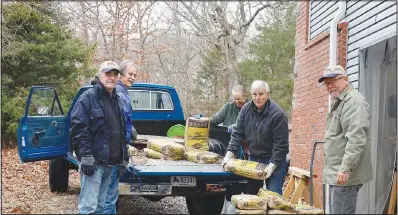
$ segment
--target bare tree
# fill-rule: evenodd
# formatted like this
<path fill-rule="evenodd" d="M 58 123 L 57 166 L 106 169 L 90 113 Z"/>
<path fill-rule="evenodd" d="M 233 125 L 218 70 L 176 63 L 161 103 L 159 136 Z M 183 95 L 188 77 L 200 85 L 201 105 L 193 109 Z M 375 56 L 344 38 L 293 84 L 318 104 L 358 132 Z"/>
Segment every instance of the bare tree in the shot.
<path fill-rule="evenodd" d="M 122 1 L 91 1 L 69 2 L 65 2 L 65 9 L 69 11 L 74 19 L 73 27 L 79 36 L 88 44 L 97 43 L 97 53 L 96 60 L 101 61 L 107 59 L 119 60 L 124 59 L 130 59 L 135 60 L 138 65 L 142 65 L 146 74 L 142 75 L 143 79 L 147 79 L 149 73 L 145 66 L 148 62 L 146 60 L 150 44 L 155 38 L 155 33 L 162 29 L 156 28 L 156 23 L 160 21 L 156 16 L 152 16 L 152 12 L 155 2 L 153 1 L 142 2 L 132 1 Z"/>
<path fill-rule="evenodd" d="M 272 7 L 276 7 L 282 4 L 281 2 L 252 2 L 248 1 L 230 2 L 223 1 L 217 2 L 193 2 L 179 1 L 177 2 L 171 2 L 167 3 L 168 7 L 178 15 L 178 21 L 183 23 L 186 30 L 197 36 L 206 38 L 206 41 L 215 46 L 222 54 L 225 64 L 225 69 L 223 73 L 224 81 L 224 89 L 230 91 L 234 85 L 242 82 L 238 68 L 238 64 L 237 51 L 238 45 L 242 43 L 247 33 L 249 28 L 253 21 L 260 12 L 266 8 Z"/>

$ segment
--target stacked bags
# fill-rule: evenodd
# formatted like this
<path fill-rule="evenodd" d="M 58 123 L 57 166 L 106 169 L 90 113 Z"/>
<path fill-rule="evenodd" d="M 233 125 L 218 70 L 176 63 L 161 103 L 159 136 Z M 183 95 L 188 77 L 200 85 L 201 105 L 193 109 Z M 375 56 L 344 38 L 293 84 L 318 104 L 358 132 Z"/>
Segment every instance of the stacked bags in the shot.
<path fill-rule="evenodd" d="M 171 140 L 165 139 L 148 139 L 148 143 L 147 148 L 144 148 L 144 152 L 147 157 L 156 159 L 173 160 L 182 160 L 184 159 L 185 151 L 185 147 Z"/>
<path fill-rule="evenodd" d="M 257 195 L 258 196 L 264 198 L 267 200 L 268 206 L 267 214 L 322 214 L 324 213 L 322 209 L 316 208 L 309 205 L 299 204 L 292 204 L 285 198 L 277 193 L 273 192 L 269 190 L 265 190 L 261 187 Z"/>
<path fill-rule="evenodd" d="M 282 214 L 294 214 L 295 212 L 295 206 L 293 205 L 287 200 L 284 197 L 277 193 L 269 190 L 265 190 L 261 187 L 257 195 L 258 196 L 267 199 L 269 210 L 266 212 L 269 214 L 280 214 L 282 211 Z"/>
<path fill-rule="evenodd" d="M 188 162 L 189 161 L 202 164 L 212 164 L 219 163 L 222 159 L 223 157 L 217 154 L 212 152 L 199 150 L 194 148 L 191 148 L 187 147 L 186 150 L 185 154 L 185 158 Z"/>
<path fill-rule="evenodd" d="M 265 198 L 259 197 L 255 195 L 244 194 L 240 194 L 238 195 L 233 195 L 231 198 L 231 204 L 235 206 L 236 210 L 235 209 L 235 214 L 265 214 L 267 209 L 267 201 Z"/>

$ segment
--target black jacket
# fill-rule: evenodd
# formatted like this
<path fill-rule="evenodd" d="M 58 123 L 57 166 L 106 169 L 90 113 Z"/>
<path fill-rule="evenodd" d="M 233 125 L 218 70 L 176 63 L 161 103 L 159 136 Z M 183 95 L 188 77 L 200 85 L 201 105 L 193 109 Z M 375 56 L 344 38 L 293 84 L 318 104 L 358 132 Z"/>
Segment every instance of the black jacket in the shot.
<path fill-rule="evenodd" d="M 259 112 L 253 101 L 246 103 L 242 108 L 238 116 L 236 123 L 233 127 L 230 141 L 227 150 L 233 152 L 237 157 L 240 144 L 245 140 L 248 147 L 248 155 L 264 158 L 270 158 L 270 162 L 279 165 L 281 161 L 285 159 L 289 151 L 289 146 L 288 139 L 289 135 L 287 118 L 282 108 L 275 103 L 268 99 L 263 110 Z"/>
<path fill-rule="evenodd" d="M 97 79 L 92 82 L 93 87 L 82 94 L 76 103 L 71 113 L 71 137 L 74 148 L 79 161 L 82 156 L 91 155 L 93 156 L 96 162 L 107 164 L 109 163 L 110 149 L 109 145 L 110 143 L 110 132 L 107 123 L 107 117 L 104 110 L 103 94 L 108 93 L 101 83 Z M 123 114 L 119 114 L 121 122 L 122 134 L 122 155 L 120 161 L 121 164 L 122 160 L 128 160 L 127 147 L 127 142 L 124 137 L 126 133 L 126 120 Z M 114 89 L 113 94 L 117 96 L 118 106 L 120 113 L 123 113 L 121 100 Z"/>

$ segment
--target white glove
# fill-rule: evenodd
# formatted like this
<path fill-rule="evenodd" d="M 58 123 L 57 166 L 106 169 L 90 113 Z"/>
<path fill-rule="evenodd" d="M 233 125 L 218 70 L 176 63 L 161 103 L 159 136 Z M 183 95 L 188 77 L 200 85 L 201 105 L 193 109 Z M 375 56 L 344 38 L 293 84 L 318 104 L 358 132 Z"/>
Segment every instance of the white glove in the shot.
<path fill-rule="evenodd" d="M 267 174 L 265 177 L 265 179 L 269 178 L 272 174 L 274 170 L 275 170 L 277 166 L 273 163 L 269 163 L 266 168 Z"/>
<path fill-rule="evenodd" d="M 235 158 L 235 156 L 231 151 L 227 151 L 227 152 L 221 163 L 222 167 L 223 169 L 225 165 L 230 159 Z"/>

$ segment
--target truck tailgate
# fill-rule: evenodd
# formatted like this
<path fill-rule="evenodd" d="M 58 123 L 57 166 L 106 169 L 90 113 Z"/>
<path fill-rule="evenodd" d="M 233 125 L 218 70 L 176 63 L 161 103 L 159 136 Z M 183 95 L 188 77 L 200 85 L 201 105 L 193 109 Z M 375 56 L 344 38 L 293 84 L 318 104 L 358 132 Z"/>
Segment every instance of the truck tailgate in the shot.
<path fill-rule="evenodd" d="M 136 156 L 133 156 L 129 164 L 128 170 L 134 174 L 141 175 L 141 176 L 150 175 L 175 176 L 173 175 L 188 176 L 232 176 L 233 174 L 229 172 L 225 172 L 221 166 L 221 164 L 199 164 L 192 162 L 184 160 L 177 161 L 167 160 L 148 159 L 148 158 Z"/>

